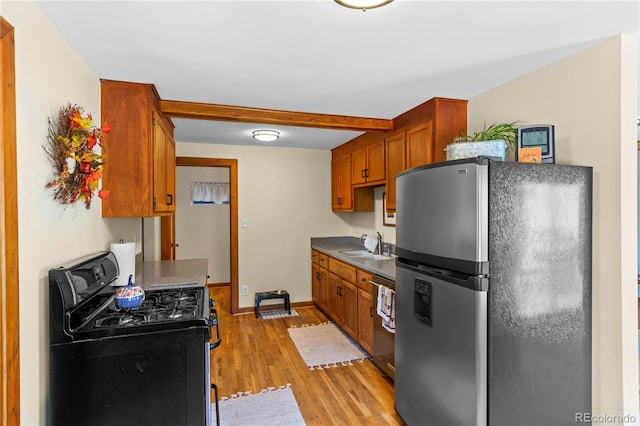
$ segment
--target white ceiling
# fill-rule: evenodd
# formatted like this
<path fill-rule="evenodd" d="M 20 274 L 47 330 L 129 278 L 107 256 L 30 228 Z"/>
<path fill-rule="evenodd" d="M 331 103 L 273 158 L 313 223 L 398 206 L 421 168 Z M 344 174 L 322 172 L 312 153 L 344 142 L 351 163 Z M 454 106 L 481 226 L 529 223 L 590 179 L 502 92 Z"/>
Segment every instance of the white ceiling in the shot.
<path fill-rule="evenodd" d="M 364 12 L 345 8 L 331 0 L 261 1 L 37 1 L 36 3 L 100 78 L 154 83 L 162 99 L 201 102 L 259 108 L 390 119 L 433 97 L 445 97 L 467 99 L 619 33 L 639 36 L 640 6 L 639 0 L 616 1 L 459 1 L 397 0 L 384 7 Z M 174 119 L 176 141 L 231 144 L 260 144 L 250 138 L 251 129 L 272 128 L 282 132 L 276 146 L 330 149 L 360 134 L 355 132 L 195 120 Z"/>

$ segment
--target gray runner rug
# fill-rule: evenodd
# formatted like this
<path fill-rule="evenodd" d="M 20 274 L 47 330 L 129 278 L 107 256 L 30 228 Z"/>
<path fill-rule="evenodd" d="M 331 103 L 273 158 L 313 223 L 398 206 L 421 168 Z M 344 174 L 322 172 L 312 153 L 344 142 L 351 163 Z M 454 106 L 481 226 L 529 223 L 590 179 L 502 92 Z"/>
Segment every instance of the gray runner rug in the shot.
<path fill-rule="evenodd" d="M 305 363 L 311 370 L 350 365 L 353 360 L 363 360 L 369 357 L 367 353 L 354 341 L 332 322 L 328 322 L 317 325 L 288 328 L 288 332 L 298 351 Z"/>
<path fill-rule="evenodd" d="M 219 401 L 220 411 L 220 426 L 250 426 L 254 425 L 267 426 L 293 426 L 306 425 L 301 413 L 297 402 L 289 384 L 276 388 L 271 387 L 253 395 L 249 392 L 240 392 L 228 398 L 224 397 Z M 212 414 L 215 419 L 215 404 L 212 404 Z"/>

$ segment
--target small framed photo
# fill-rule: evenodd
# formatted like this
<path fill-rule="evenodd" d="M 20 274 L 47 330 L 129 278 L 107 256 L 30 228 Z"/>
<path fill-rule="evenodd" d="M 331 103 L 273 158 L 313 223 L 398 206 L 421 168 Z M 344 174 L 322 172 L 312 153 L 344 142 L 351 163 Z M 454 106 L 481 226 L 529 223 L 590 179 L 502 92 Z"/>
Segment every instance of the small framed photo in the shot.
<path fill-rule="evenodd" d="M 396 226 L 396 214 L 391 212 L 387 212 L 386 203 L 386 193 L 383 193 L 383 206 L 382 210 L 383 216 L 383 226 Z"/>
<path fill-rule="evenodd" d="M 518 151 L 518 162 L 532 163 L 536 163 L 538 164 L 542 163 L 542 147 L 527 147 L 525 148 L 520 148 Z"/>

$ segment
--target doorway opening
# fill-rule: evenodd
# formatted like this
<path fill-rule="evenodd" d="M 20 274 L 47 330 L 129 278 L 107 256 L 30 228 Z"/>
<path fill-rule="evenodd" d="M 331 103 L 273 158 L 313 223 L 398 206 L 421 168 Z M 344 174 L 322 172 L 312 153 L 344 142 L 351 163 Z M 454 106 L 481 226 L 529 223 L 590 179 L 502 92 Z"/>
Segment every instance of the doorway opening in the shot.
<path fill-rule="evenodd" d="M 229 180 L 229 225 L 230 237 L 229 252 L 230 302 L 231 314 L 239 312 L 238 285 L 238 182 L 237 159 L 221 159 L 189 157 L 176 157 L 176 166 L 209 167 L 227 168 Z M 174 238 L 163 238 L 161 240 L 161 251 L 170 250 L 176 250 L 173 246 Z M 175 231 L 175 225 L 172 230 Z"/>

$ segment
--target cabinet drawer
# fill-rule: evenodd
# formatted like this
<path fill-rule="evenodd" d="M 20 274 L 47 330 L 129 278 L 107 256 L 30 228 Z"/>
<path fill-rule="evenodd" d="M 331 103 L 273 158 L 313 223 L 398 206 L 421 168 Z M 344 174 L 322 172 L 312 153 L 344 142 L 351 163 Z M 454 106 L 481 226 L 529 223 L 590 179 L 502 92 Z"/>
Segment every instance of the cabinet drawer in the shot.
<path fill-rule="evenodd" d="M 328 256 L 322 253 L 312 249 L 311 254 L 311 256 L 312 262 L 317 264 L 324 268 L 328 268 Z"/>
<path fill-rule="evenodd" d="M 356 280 L 358 287 L 364 290 L 370 290 L 371 286 L 370 282 L 369 282 L 372 278 L 372 274 L 368 272 L 358 269 L 356 272 Z"/>
<path fill-rule="evenodd" d="M 329 258 L 329 271 L 340 277 L 345 280 L 351 283 L 355 283 L 356 279 L 356 269 L 349 265 L 337 260 L 333 258 Z"/>

